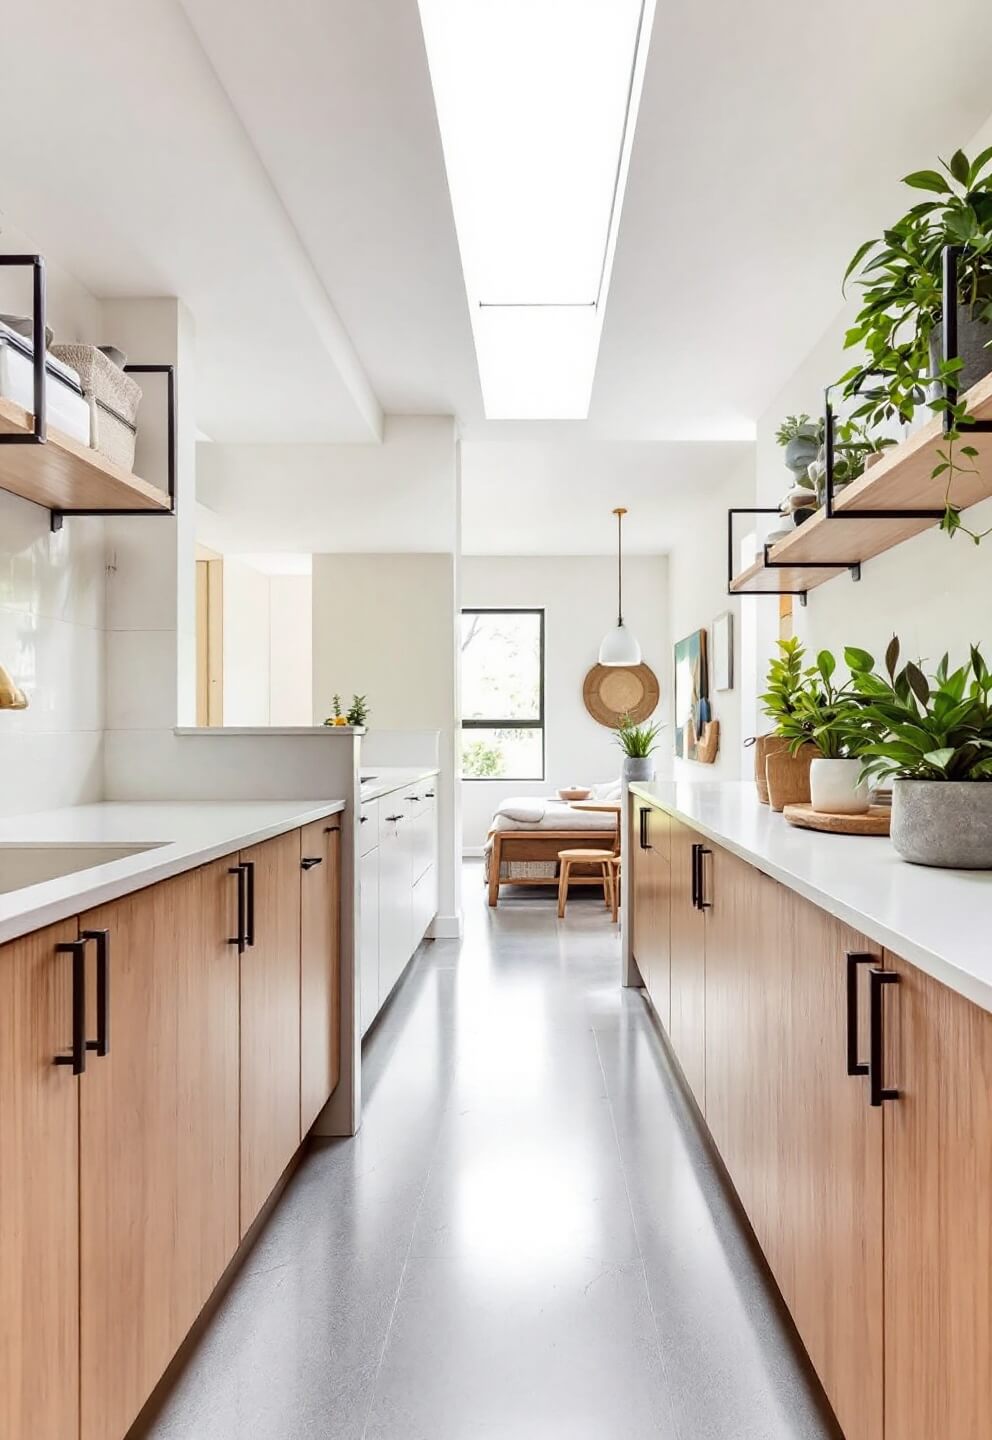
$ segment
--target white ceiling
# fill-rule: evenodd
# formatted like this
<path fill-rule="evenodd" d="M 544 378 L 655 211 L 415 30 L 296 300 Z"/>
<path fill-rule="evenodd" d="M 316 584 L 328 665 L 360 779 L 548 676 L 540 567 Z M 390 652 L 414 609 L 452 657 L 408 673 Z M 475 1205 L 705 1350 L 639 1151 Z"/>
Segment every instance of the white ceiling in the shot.
<path fill-rule="evenodd" d="M 589 422 L 485 422 L 416 0 L 27 0 L 4 6 L 0 110 L 0 207 L 97 295 L 180 294 L 196 316 L 198 426 L 224 442 L 368 441 L 379 437 L 382 412 L 457 415 L 465 442 L 466 522 L 474 549 L 549 549 L 572 527 L 569 550 L 589 551 L 600 512 L 621 501 L 641 508 L 657 517 L 642 533 L 661 533 L 673 507 L 725 474 L 740 452 L 724 443 L 752 436 L 754 420 L 838 312 L 838 279 L 850 251 L 900 204 L 897 177 L 971 137 L 988 115 L 992 6 L 977 0 L 836 0 L 822 6 L 767 0 L 671 0 L 657 8 Z M 311 516 L 279 511 L 275 548 L 304 549 Z M 268 549 L 268 535 L 242 536 L 244 549 Z"/>

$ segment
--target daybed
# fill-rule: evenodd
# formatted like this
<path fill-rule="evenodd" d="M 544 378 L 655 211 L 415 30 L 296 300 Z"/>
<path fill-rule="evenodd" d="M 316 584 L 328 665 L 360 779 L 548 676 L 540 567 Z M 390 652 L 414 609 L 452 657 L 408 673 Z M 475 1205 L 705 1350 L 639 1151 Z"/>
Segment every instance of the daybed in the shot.
<path fill-rule="evenodd" d="M 554 887 L 558 881 L 558 854 L 562 849 L 583 848 L 615 849 L 618 825 L 616 814 L 576 810 L 560 800 L 526 798 L 503 801 L 494 816 L 484 851 L 484 876 L 488 889 L 490 906 L 497 906 L 501 885 L 512 885 Z M 602 885 L 602 876 L 594 866 L 587 875 L 576 869 L 570 883 Z M 597 798 L 619 800 L 619 787 L 596 787 L 610 793 Z"/>

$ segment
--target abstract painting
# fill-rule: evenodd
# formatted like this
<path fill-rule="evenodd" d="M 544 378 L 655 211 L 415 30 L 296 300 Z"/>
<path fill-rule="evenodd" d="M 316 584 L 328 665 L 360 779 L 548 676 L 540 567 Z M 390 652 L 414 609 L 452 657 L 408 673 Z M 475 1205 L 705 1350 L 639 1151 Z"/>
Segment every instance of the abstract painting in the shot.
<path fill-rule="evenodd" d="M 683 759 L 697 759 L 699 741 L 705 724 L 710 718 L 708 690 L 706 630 L 698 630 L 676 643 L 674 653 L 674 668 L 675 672 L 674 701 L 675 755 Z"/>

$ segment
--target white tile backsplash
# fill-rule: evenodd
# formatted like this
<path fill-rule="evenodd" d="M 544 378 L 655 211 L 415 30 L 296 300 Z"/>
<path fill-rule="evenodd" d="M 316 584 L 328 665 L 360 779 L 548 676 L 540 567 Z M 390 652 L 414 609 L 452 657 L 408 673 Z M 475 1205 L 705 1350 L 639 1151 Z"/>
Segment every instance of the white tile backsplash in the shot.
<path fill-rule="evenodd" d="M 83 517 L 67 519 L 62 532 L 52 535 L 48 511 L 0 490 L 0 660 L 29 698 L 28 710 L 0 712 L 0 813 L 11 814 L 100 799 L 103 791 L 103 731 L 105 723 L 105 568 L 103 522 Z"/>

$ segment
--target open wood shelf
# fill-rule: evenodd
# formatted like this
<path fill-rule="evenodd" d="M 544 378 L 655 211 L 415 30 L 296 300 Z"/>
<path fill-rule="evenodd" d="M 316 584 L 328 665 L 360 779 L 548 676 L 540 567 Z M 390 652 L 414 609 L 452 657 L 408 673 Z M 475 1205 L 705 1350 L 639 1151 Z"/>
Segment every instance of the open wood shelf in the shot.
<path fill-rule="evenodd" d="M 752 594 L 810 590 L 938 524 L 938 519 L 896 514 L 881 518 L 858 513 L 862 511 L 942 511 L 945 494 L 943 480 L 930 478 L 938 462 L 937 451 L 946 445 L 940 417 L 934 417 L 928 424 L 891 449 L 834 500 L 834 513 L 829 519 L 822 508 L 790 534 L 769 547 L 766 560 L 762 556 L 730 581 L 731 593 Z M 955 474 L 950 500 L 962 511 L 992 496 L 992 434 L 981 432 L 958 443 L 974 445 L 980 455 L 972 462 L 963 457 L 962 465 L 974 464 L 977 473 Z M 978 420 L 992 420 L 992 375 L 988 375 L 967 393 L 968 413 Z"/>
<path fill-rule="evenodd" d="M 89 511 L 168 512 L 173 508 L 169 493 L 127 471 L 96 451 L 56 429 L 48 427 L 46 444 L 0 444 L 0 488 L 57 512 Z M 33 427 L 32 413 L 8 399 L 0 398 L 0 433 L 29 435 Z"/>

